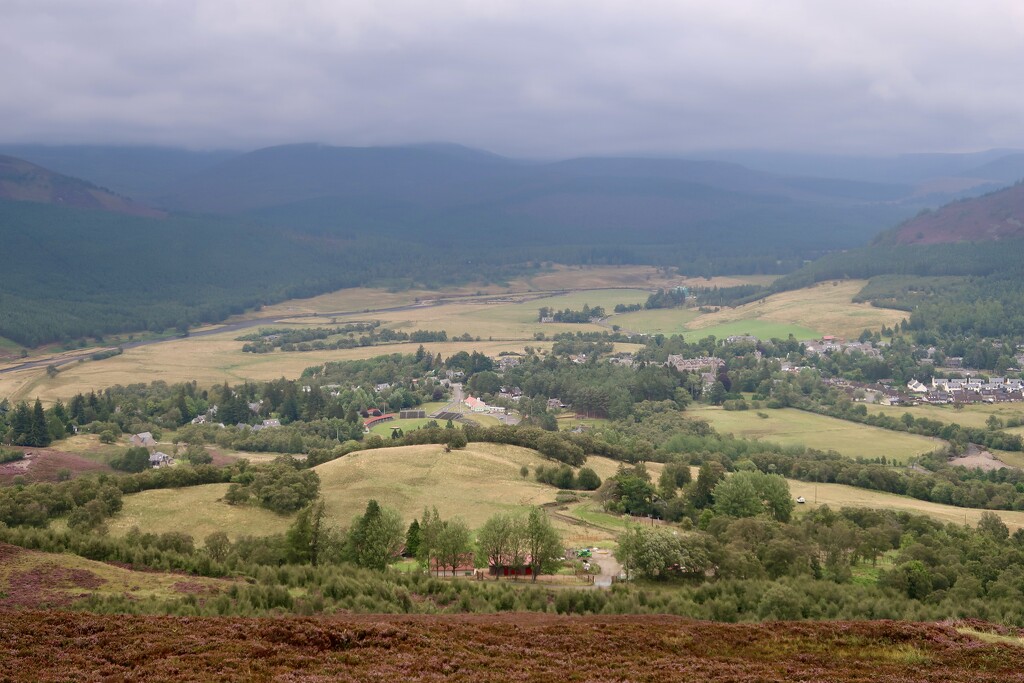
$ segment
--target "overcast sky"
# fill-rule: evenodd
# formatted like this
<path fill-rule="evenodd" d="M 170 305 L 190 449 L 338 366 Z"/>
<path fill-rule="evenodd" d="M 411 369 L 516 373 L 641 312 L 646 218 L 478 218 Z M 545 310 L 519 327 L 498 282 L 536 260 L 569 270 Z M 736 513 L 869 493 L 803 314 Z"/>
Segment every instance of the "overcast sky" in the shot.
<path fill-rule="evenodd" d="M 201 148 L 248 148 L 306 140 L 356 146 L 448 140 L 517 157 L 636 152 L 673 154 L 705 149 L 751 148 L 870 153 L 1024 147 L 1024 3 L 1019 0 L 539 0 L 1 0 L 0 5 L 0 142 L 169 144 Z"/>

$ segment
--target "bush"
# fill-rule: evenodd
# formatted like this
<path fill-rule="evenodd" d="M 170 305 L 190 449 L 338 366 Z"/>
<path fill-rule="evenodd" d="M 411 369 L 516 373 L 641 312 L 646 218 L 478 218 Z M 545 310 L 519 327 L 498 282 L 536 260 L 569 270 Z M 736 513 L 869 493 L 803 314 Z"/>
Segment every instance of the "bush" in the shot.
<path fill-rule="evenodd" d="M 111 460 L 110 464 L 112 468 L 123 471 L 136 473 L 141 472 L 149 468 L 149 451 L 144 447 L 133 447 L 126 450 L 124 454 Z"/>

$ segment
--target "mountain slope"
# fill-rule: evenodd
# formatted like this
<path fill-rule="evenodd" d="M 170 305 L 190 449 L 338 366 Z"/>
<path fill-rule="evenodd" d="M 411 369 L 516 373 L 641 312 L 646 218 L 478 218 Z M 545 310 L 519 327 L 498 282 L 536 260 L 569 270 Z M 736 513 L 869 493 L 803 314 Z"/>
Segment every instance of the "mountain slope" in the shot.
<path fill-rule="evenodd" d="M 138 204 L 82 180 L 59 174 L 18 158 L 0 155 L 0 199 L 51 204 L 82 209 L 95 209 L 124 214 L 153 217 L 163 215 L 160 212 Z"/>
<path fill-rule="evenodd" d="M 935 211 L 924 213 L 906 222 L 880 238 L 881 243 L 912 244 L 934 244 L 960 242 L 982 242 L 1024 238 L 1024 184 L 1019 184 L 976 198 L 954 202 Z"/>

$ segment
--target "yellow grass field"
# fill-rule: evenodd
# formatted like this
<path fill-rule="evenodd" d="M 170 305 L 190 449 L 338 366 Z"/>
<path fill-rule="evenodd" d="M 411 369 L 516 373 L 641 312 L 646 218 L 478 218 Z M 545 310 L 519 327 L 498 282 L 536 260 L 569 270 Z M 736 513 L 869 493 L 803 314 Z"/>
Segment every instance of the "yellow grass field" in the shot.
<path fill-rule="evenodd" d="M 158 489 L 125 496 L 123 510 L 107 522 L 111 534 L 121 536 L 137 526 L 142 532 L 161 533 L 176 531 L 192 535 L 198 545 L 206 536 L 216 531 L 224 531 L 233 540 L 245 535 L 260 536 L 285 532 L 292 519 L 255 506 L 231 506 L 221 500 L 228 489 L 228 484 L 210 484 L 180 489 Z"/>
<path fill-rule="evenodd" d="M 243 343 L 234 341 L 237 332 L 205 337 L 179 339 L 156 345 L 126 350 L 123 354 L 102 361 L 79 363 L 66 366 L 52 379 L 42 370 L 30 370 L 0 375 L 0 396 L 15 400 L 41 398 L 46 404 L 62 398 L 66 400 L 75 394 L 114 385 L 161 380 L 171 383 L 195 380 L 205 387 L 226 382 L 235 383 L 247 380 L 268 380 L 281 377 L 297 378 L 305 368 L 329 361 L 357 359 L 392 353 L 414 353 L 419 344 L 401 344 L 330 351 L 258 354 L 244 353 L 240 350 Z M 475 350 L 495 356 L 501 351 L 522 352 L 527 344 L 539 349 L 550 348 L 551 342 L 524 342 L 427 343 L 423 346 L 432 354 L 440 353 L 444 357 L 463 351 Z"/>
<path fill-rule="evenodd" d="M 807 500 L 807 505 L 797 505 L 797 512 L 826 504 L 833 509 L 844 507 L 875 508 L 905 511 L 917 514 L 927 515 L 943 522 L 975 526 L 985 510 L 958 507 L 923 501 L 909 497 L 836 484 L 817 484 L 787 479 L 793 497 L 803 496 Z M 1024 512 L 994 510 L 1003 520 L 1012 532 L 1020 528 L 1024 528 Z"/>
<path fill-rule="evenodd" d="M 731 433 L 741 438 L 762 440 L 783 445 L 799 445 L 822 450 L 833 450 L 850 457 L 863 456 L 872 458 L 882 456 L 900 461 L 934 450 L 944 444 L 941 440 L 878 428 L 789 408 L 739 411 L 729 411 L 712 406 L 696 405 L 686 412 L 692 416 L 705 419 L 719 432 L 725 434 Z M 767 418 L 758 417 L 758 413 L 767 414 Z"/>
<path fill-rule="evenodd" d="M 368 500 L 372 499 L 398 510 L 407 523 L 421 516 L 424 506 L 436 506 L 442 518 L 460 516 L 473 528 L 480 526 L 493 514 L 553 502 L 557 489 L 538 483 L 532 478 L 536 465 L 551 464 L 534 451 L 502 444 L 472 443 L 466 449 L 445 453 L 441 445 L 410 446 L 357 452 L 314 468 L 321 477 L 323 495 L 331 519 L 346 527 L 354 516 L 362 513 Z M 529 467 L 530 475 L 525 479 L 519 474 L 523 464 Z"/>
<path fill-rule="evenodd" d="M 828 282 L 804 289 L 777 294 L 736 308 L 723 308 L 718 312 L 701 315 L 689 323 L 687 328 L 692 331 L 700 331 L 724 325 L 734 325 L 742 321 L 758 321 L 775 325 L 789 325 L 848 338 L 857 337 L 863 329 L 878 329 L 882 325 L 893 326 L 907 316 L 906 312 L 873 307 L 869 304 L 854 304 L 851 299 L 867 284 L 862 280 L 851 280 L 836 283 Z"/>

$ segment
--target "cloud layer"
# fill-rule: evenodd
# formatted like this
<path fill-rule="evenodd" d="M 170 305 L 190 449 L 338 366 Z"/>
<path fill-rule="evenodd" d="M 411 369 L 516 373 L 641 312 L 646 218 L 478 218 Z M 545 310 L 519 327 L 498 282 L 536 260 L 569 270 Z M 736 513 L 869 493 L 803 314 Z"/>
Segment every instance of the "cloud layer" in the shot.
<path fill-rule="evenodd" d="M 675 153 L 705 149 L 755 148 L 866 153 L 1024 147 L 1024 5 L 1015 0 L 859 2 L 801 0 L 647 0 L 638 3 L 613 0 L 447 0 L 437 4 L 411 0 L 89 0 L 6 0 L 0 27 L 0 138 L 6 142 L 144 143 L 243 148 L 307 140 L 354 145 L 448 140 L 520 157 L 632 152 Z"/>

